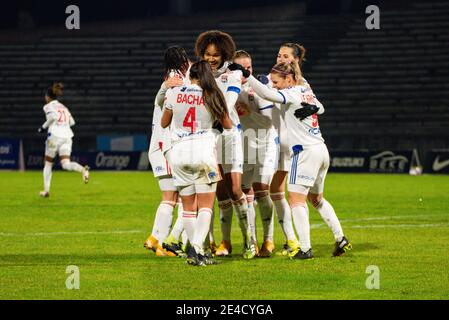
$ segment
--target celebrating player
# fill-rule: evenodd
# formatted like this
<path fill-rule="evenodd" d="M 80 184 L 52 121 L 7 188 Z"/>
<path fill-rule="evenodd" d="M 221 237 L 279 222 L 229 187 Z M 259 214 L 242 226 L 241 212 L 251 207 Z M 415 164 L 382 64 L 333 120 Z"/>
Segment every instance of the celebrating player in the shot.
<path fill-rule="evenodd" d="M 188 250 L 188 263 L 194 265 L 214 264 L 213 260 L 205 256 L 203 246 L 209 231 L 217 184 L 221 179 L 216 156 L 216 145 L 213 125 L 215 121 L 219 121 L 223 127 L 225 136 L 232 136 L 232 123 L 229 117 L 224 96 L 218 87 L 214 78 L 209 64 L 203 60 L 192 65 L 189 73 L 191 84 L 171 89 L 167 92 L 161 123 L 162 128 L 170 127 L 172 148 L 166 153 L 167 158 L 171 164 L 174 184 L 179 191 L 183 205 L 183 223 L 189 240 L 194 250 Z"/>
<path fill-rule="evenodd" d="M 165 66 L 164 74 L 165 80 L 157 94 L 155 101 L 153 116 L 152 133 L 149 151 L 149 158 L 155 177 L 158 178 L 160 190 L 162 191 L 162 200 L 157 210 L 151 234 L 145 242 L 144 246 L 149 249 L 154 251 L 157 256 L 170 256 L 182 254 L 182 243 L 179 239 L 183 231 L 182 216 L 182 205 L 180 201 L 178 203 L 178 217 L 169 236 L 170 229 L 172 222 L 174 208 L 178 200 L 178 193 L 173 181 L 172 174 L 170 166 L 163 153 L 169 149 L 171 145 L 169 134 L 169 130 L 161 127 L 162 108 L 167 90 L 172 87 L 183 85 L 185 83 L 189 83 L 189 79 L 186 77 L 190 64 L 186 51 L 182 47 L 174 46 L 167 49 L 164 56 Z"/>
<path fill-rule="evenodd" d="M 261 249 L 258 253 L 258 257 L 269 257 L 274 250 L 273 233 L 273 204 L 269 196 L 269 187 L 274 173 L 277 167 L 277 159 L 279 155 L 278 136 L 276 131 L 272 124 L 271 117 L 263 114 L 273 108 L 273 103 L 262 99 L 256 95 L 243 76 L 242 81 L 242 89 L 237 102 L 237 109 L 246 141 L 244 144 L 244 172 L 242 178 L 242 190 L 247 194 L 248 208 L 248 220 L 254 239 L 257 239 L 256 232 L 256 216 L 253 202 L 255 197 L 262 218 L 264 240 Z M 250 54 L 244 50 L 240 50 L 235 53 L 234 62 L 241 64 L 244 68 L 252 73 L 252 60 Z"/>
<path fill-rule="evenodd" d="M 353 248 L 344 235 L 338 219 L 332 206 L 323 198 L 324 182 L 329 166 L 329 154 L 321 134 L 318 123 L 318 116 L 314 114 L 298 122 L 298 118 L 302 118 L 302 109 L 304 105 L 317 105 L 317 100 L 310 86 L 305 85 L 297 62 L 275 64 L 270 73 L 273 89 L 267 87 L 253 77 L 240 66 L 230 66 L 234 69 L 243 70 L 243 74 L 255 91 L 263 98 L 273 102 L 280 103 L 280 108 L 283 113 L 288 132 L 289 150 L 292 155 L 292 164 L 289 171 L 290 176 L 288 185 L 289 195 L 289 201 L 293 218 L 299 237 L 301 248 L 292 258 L 299 259 L 308 259 L 313 258 L 310 237 L 309 213 L 306 201 L 322 206 L 323 213 L 332 229 L 336 239 L 335 248 L 333 252 L 333 256 L 338 256 Z"/>
<path fill-rule="evenodd" d="M 232 208 L 234 205 L 244 242 L 244 248 L 243 257 L 246 259 L 252 259 L 256 254 L 255 240 L 252 237 L 247 218 L 248 212 L 248 205 L 246 197 L 242 190 L 241 185 L 243 169 L 243 154 L 241 128 L 238 115 L 235 106 L 239 94 L 241 89 L 241 73 L 235 71 L 231 72 L 226 68 L 232 61 L 236 49 L 235 44 L 232 38 L 229 34 L 215 30 L 204 32 L 198 36 L 195 46 L 196 55 L 209 63 L 218 85 L 224 94 L 228 110 L 229 116 L 232 122 L 232 138 L 225 143 L 219 143 L 219 152 L 223 150 L 220 146 L 224 147 L 224 157 L 222 157 L 222 167 L 224 175 L 224 180 L 218 184 L 217 193 L 218 204 L 220 209 L 220 221 L 228 219 L 232 214 Z M 225 248 L 225 244 L 223 241 L 215 254 L 219 254 L 223 249 L 231 252 L 232 248 Z"/>
<path fill-rule="evenodd" d="M 71 162 L 70 158 L 72 150 L 72 138 L 74 135 L 71 127 L 75 125 L 75 121 L 67 107 L 58 101 L 58 97 L 62 97 L 64 88 L 62 83 L 55 83 L 48 88 L 45 97 L 46 104 L 43 108 L 46 118 L 46 122 L 37 131 L 41 133 L 48 129 L 47 136 L 45 154 L 45 163 L 43 171 L 44 183 L 44 190 L 40 192 L 40 197 L 49 197 L 52 173 L 52 169 L 55 156 L 59 154 L 62 169 L 69 171 L 75 171 L 81 173 L 84 183 L 88 184 L 89 178 L 89 166 L 83 167 L 76 162 Z"/>

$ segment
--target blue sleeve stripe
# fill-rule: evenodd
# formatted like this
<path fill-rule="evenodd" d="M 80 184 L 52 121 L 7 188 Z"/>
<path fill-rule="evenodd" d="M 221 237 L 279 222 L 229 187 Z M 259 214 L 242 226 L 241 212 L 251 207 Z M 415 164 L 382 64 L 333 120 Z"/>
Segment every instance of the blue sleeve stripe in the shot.
<path fill-rule="evenodd" d="M 286 99 L 284 95 L 281 91 L 278 91 L 279 95 L 280 93 L 283 98 L 283 104 L 286 104 Z"/>
<path fill-rule="evenodd" d="M 259 108 L 259 112 L 260 111 L 267 109 L 270 109 L 274 107 L 274 105 L 270 105 L 262 108 Z"/>
<path fill-rule="evenodd" d="M 233 86 L 229 86 L 227 90 L 227 92 L 237 92 L 235 93 L 240 94 L 241 91 L 240 88 Z"/>

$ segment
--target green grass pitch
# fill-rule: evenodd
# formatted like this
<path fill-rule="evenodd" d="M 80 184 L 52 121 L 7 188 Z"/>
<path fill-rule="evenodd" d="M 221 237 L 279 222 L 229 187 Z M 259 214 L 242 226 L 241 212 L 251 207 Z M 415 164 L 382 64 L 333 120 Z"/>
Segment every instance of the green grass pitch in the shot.
<path fill-rule="evenodd" d="M 293 261 L 280 256 L 265 259 L 243 260 L 239 254 L 242 248 L 240 234 L 234 217 L 232 238 L 234 247 L 233 257 L 221 259 L 219 265 L 202 268 L 189 266 L 180 258 L 157 257 L 143 248 L 143 243 L 151 230 L 154 214 L 160 199 L 160 192 L 151 172 L 122 172 L 114 173 L 92 172 L 89 185 L 83 185 L 79 174 L 60 172 L 53 173 L 51 198 L 43 199 L 37 197 L 43 182 L 41 172 L 1 172 L 0 178 L 0 299 L 224 299 L 228 300 L 261 299 L 449 299 L 449 176 L 368 175 L 330 174 L 327 179 L 326 197 L 334 206 L 347 236 L 353 244 L 353 251 L 345 256 L 332 259 L 333 239 L 332 234 L 315 210 L 310 210 L 312 243 L 316 258 L 309 261 Z M 66 268 L 69 264 L 78 266 L 80 273 L 80 290 L 66 289 Z M 367 266 L 377 266 L 380 272 L 379 289 L 367 289 L 366 282 L 368 277 Z M 274 237 L 278 249 L 283 244 L 283 236 L 277 223 Z M 215 220 L 215 236 L 218 242 L 221 237 L 217 210 Z M 258 236 L 262 234 L 261 223 L 258 217 Z"/>

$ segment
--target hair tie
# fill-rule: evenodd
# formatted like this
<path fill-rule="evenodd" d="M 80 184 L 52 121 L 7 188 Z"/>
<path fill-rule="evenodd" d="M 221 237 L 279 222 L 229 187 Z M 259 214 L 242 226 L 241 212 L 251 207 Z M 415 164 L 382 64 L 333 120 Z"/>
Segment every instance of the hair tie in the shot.
<path fill-rule="evenodd" d="M 271 72 L 275 72 L 285 75 L 294 74 L 291 72 L 287 72 L 274 68 L 273 69 L 272 67 Z"/>

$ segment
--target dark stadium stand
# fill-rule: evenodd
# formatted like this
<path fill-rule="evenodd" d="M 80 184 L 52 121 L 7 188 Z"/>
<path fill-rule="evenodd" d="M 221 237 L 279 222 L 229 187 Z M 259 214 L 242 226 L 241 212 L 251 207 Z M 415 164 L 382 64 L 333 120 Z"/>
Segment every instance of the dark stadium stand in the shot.
<path fill-rule="evenodd" d="M 202 23 L 201 27 L 166 27 L 155 23 L 130 33 L 110 34 L 102 30 L 81 35 L 47 35 L 35 40 L 11 44 L 1 43 L 0 51 L 0 136 L 16 136 L 30 142 L 24 147 L 41 149 L 41 139 L 36 138 L 35 131 L 44 120 L 42 109 L 44 90 L 54 81 L 63 81 L 67 87 L 65 99 L 77 122 L 76 135 L 81 144 L 74 146 L 95 149 L 95 135 L 100 134 L 118 134 L 150 133 L 153 100 L 161 81 L 163 51 L 170 45 L 184 45 L 193 58 L 193 45 L 198 33 L 208 29 L 221 29 L 233 35 L 239 48 L 249 51 L 253 56 L 256 73 L 266 73 L 274 62 L 279 45 L 286 41 L 301 42 L 308 50 L 308 58 L 303 67 L 304 75 L 326 108 L 326 113 L 319 119 L 330 149 L 405 148 L 418 147 L 422 150 L 449 147 L 449 44 L 449 3 L 442 2 L 414 4 L 406 9 L 382 10 L 380 30 L 366 30 L 365 25 L 366 15 L 304 15 L 300 10 L 277 21 L 268 16 L 257 21 L 241 21 L 222 18 L 218 24 Z"/>

